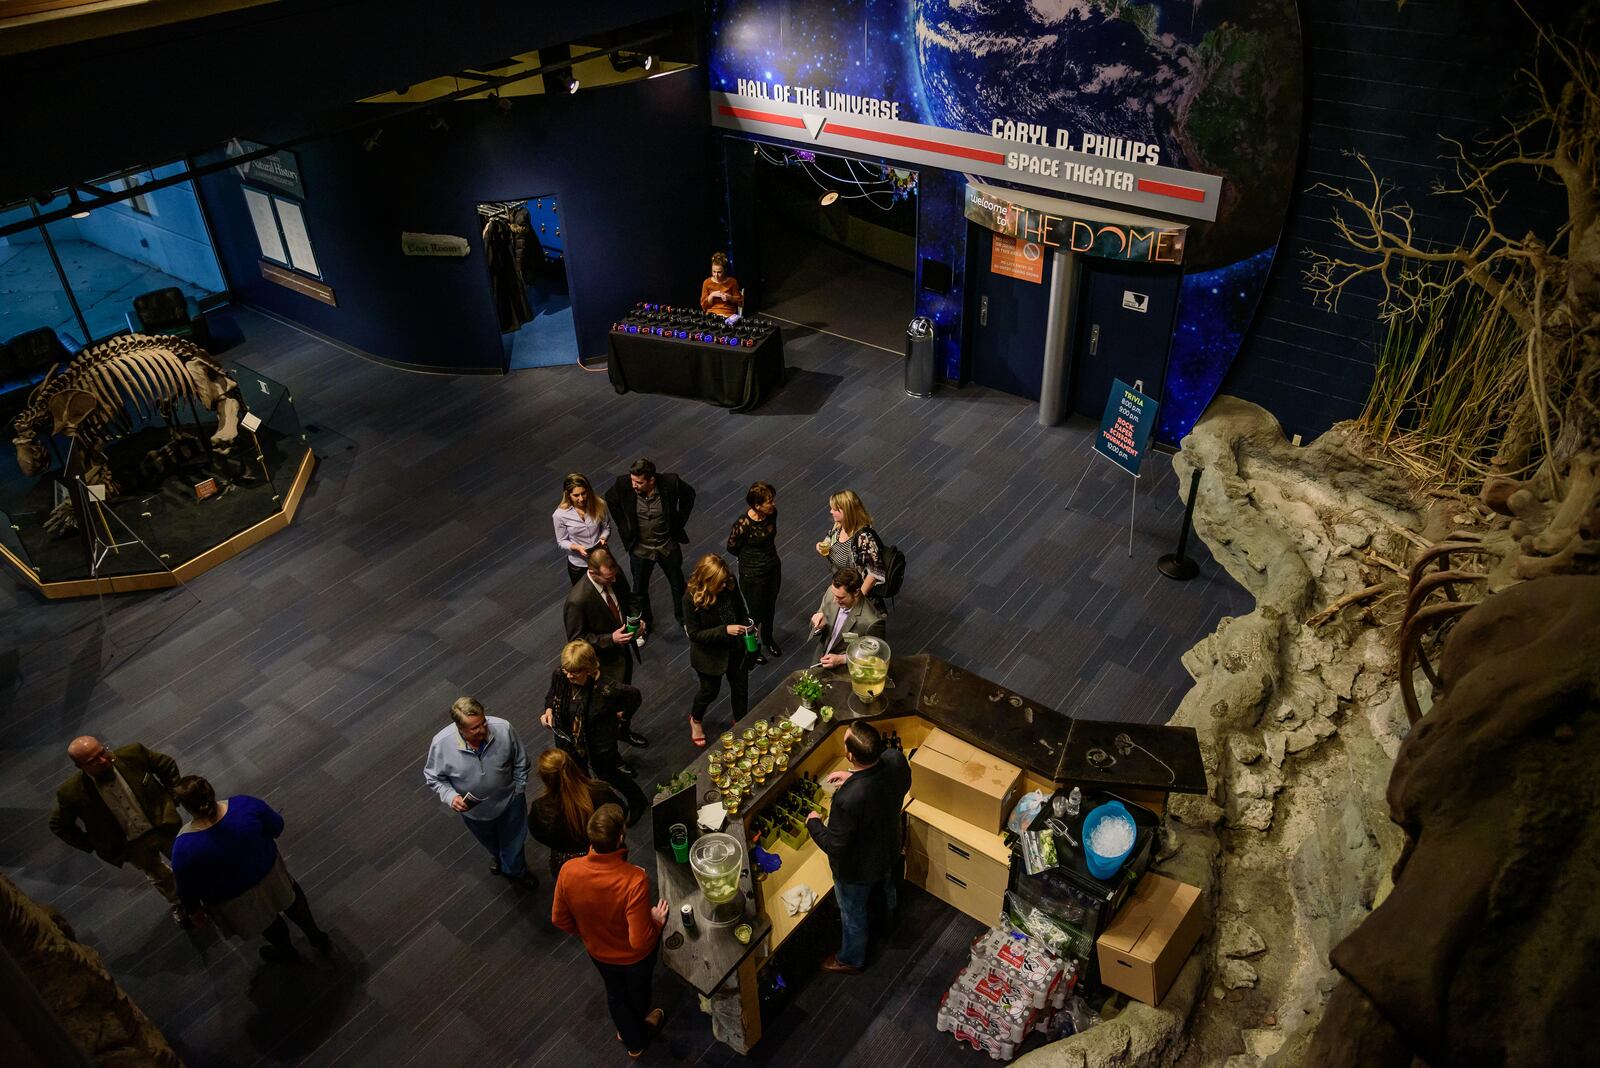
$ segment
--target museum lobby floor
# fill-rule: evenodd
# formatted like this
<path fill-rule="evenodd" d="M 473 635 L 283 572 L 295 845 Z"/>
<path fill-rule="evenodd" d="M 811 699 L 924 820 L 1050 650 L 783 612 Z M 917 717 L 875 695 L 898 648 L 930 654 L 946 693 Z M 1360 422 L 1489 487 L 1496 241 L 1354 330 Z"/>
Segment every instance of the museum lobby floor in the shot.
<path fill-rule="evenodd" d="M 908 560 L 906 585 L 888 626 L 895 653 L 932 652 L 1070 714 L 1151 722 L 1166 720 L 1188 686 L 1179 655 L 1251 599 L 1198 548 L 1202 577 L 1184 585 L 1160 577 L 1153 563 L 1173 546 L 1181 511 L 1167 459 L 1153 456 L 1140 487 L 1133 557 L 1127 557 L 1130 480 L 1089 452 L 1090 424 L 1041 429 L 1025 401 L 982 389 L 944 390 L 922 402 L 904 396 L 898 359 L 821 333 L 788 334 L 789 383 L 763 409 L 742 416 L 690 401 L 613 392 L 605 376 L 569 365 L 494 377 L 434 377 L 381 367 L 251 311 L 233 311 L 246 341 L 225 355 L 289 384 L 322 463 L 295 525 L 178 591 L 106 602 L 44 603 L 12 582 L 0 585 L 0 867 L 36 900 L 59 908 L 191 1064 L 622 1064 L 598 980 L 577 942 L 552 928 L 544 848 L 529 846 L 544 885 L 532 894 L 490 876 L 480 847 L 423 786 L 420 763 L 453 698 L 470 692 L 538 749 L 547 734 L 534 722 L 562 639 L 559 603 L 569 587 L 548 524 L 564 472 L 582 470 L 601 487 L 641 454 L 697 486 L 689 554 L 719 551 L 752 478 L 778 486 L 781 548 L 787 564 L 779 623 L 787 658 L 752 675 L 752 701 L 811 658 L 801 636 L 826 582 L 811 545 L 827 527 L 826 494 L 854 487 Z M 114 870 L 59 843 L 45 827 L 54 788 L 70 772 L 64 746 L 79 733 L 159 748 L 227 793 L 260 795 L 285 815 L 284 854 L 338 948 L 330 961 L 271 967 L 210 931 L 180 932 L 135 870 Z M 934 1011 L 980 925 L 909 889 L 899 925 L 860 977 L 791 973 L 791 1003 L 749 1060 L 772 1065 L 988 1063 L 934 1029 Z M 647 792 L 692 756 L 684 720 L 695 685 L 682 636 L 663 633 L 645 648 L 639 725 L 655 744 L 633 754 Z M 662 969 L 656 979 L 668 1026 L 642 1063 L 722 1065 L 739 1059 L 713 1039 L 691 991 Z M 817 916 L 816 956 L 831 950 L 835 920 Z M 729 716 L 723 696 L 706 721 L 718 730 Z"/>

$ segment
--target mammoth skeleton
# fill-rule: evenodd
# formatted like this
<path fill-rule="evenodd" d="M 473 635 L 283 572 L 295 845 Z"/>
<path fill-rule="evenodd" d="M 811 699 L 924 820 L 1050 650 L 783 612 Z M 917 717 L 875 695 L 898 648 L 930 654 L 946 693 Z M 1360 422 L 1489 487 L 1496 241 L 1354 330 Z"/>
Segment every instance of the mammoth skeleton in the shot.
<path fill-rule="evenodd" d="M 137 420 L 147 420 L 158 413 L 178 435 L 175 406 L 185 400 L 195 401 L 218 414 L 217 428 L 210 440 L 215 449 L 226 452 L 237 437 L 243 405 L 237 383 L 207 351 L 189 340 L 163 336 L 130 335 L 113 338 L 83 350 L 58 375 L 54 366 L 30 396 L 28 404 L 14 420 L 16 457 L 23 474 L 35 476 L 49 468 L 49 457 L 40 432 L 48 424 L 50 434 L 63 434 L 84 452 L 84 482 L 105 484 L 108 494 L 118 490 L 104 450 L 108 431 L 131 432 Z"/>

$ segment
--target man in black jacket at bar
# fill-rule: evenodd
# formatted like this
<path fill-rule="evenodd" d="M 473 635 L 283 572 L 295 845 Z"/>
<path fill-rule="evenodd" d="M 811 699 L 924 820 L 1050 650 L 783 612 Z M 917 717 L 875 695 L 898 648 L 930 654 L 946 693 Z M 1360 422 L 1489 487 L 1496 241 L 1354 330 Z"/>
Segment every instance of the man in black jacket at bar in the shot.
<path fill-rule="evenodd" d="M 882 734 L 867 721 L 854 721 L 846 728 L 845 747 L 850 770 L 831 773 L 827 781 L 841 784 L 834 795 L 830 820 L 826 825 L 816 811 L 808 813 L 807 828 L 818 845 L 828 856 L 843 928 L 840 950 L 823 961 L 823 970 L 854 975 L 865 965 L 868 936 L 868 908 L 874 889 L 881 886 L 888 911 L 892 916 L 897 904 L 897 867 L 901 850 L 901 809 L 912 781 L 904 753 L 886 748 Z"/>

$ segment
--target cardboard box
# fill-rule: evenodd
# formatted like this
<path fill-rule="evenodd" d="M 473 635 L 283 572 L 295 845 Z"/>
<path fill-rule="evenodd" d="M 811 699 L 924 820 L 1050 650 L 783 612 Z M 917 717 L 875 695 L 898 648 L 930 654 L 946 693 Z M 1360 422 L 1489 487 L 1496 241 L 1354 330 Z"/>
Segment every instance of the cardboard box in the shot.
<path fill-rule="evenodd" d="M 913 778 L 912 795 L 918 800 L 989 832 L 1000 832 L 1021 788 L 1021 769 L 957 738 L 938 728 L 929 733 L 910 760 Z"/>
<path fill-rule="evenodd" d="M 1199 889 L 1156 874 L 1145 874 L 1096 942 L 1101 981 L 1108 986 L 1146 1004 L 1157 1006 L 1182 967 L 1202 933 L 1203 919 Z"/>

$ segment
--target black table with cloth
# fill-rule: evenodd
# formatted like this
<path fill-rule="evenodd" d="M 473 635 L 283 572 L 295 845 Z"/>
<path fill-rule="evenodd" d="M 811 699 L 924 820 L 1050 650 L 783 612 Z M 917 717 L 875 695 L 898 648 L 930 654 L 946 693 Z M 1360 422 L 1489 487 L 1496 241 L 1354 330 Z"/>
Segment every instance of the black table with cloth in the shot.
<path fill-rule="evenodd" d="M 738 347 L 644 334 L 611 333 L 608 375 L 618 394 L 632 391 L 695 398 L 740 412 L 755 409 L 773 393 L 783 380 L 784 360 L 781 333 L 776 330 L 753 347 Z"/>

